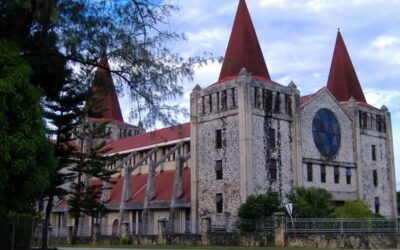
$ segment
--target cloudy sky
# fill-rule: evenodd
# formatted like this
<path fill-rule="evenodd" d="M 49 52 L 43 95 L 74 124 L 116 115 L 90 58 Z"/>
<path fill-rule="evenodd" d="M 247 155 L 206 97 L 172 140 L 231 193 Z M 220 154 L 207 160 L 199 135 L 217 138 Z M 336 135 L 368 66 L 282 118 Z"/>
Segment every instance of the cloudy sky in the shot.
<path fill-rule="evenodd" d="M 400 17 L 400 0 L 246 0 L 258 36 L 271 77 L 275 81 L 286 86 L 292 79 L 299 88 L 302 96 L 312 93 L 326 85 L 335 41 L 338 27 L 340 29 L 368 102 L 378 108 L 386 104 L 392 115 L 392 119 L 396 170 L 398 189 L 400 189 Z M 188 39 L 186 43 L 173 44 L 172 49 L 178 51 L 184 56 L 200 55 L 205 51 L 211 52 L 216 56 L 223 56 L 226 48 L 239 0 L 169 0 L 180 7 L 180 11 L 173 15 L 169 25 L 171 30 L 185 33 Z M 177 101 L 188 107 L 190 90 L 198 83 L 203 88 L 217 81 L 221 65 L 216 63 L 197 69 L 194 82 L 183 82 L 186 93 L 184 97 Z M 129 108 L 124 115 L 128 116 Z"/>

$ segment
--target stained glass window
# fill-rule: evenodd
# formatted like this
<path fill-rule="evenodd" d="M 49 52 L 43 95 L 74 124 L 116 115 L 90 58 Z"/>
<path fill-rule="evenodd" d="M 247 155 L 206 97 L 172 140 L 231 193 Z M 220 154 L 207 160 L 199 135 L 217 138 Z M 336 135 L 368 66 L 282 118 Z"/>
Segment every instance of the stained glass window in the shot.
<path fill-rule="evenodd" d="M 313 136 L 314 142 L 317 148 L 321 154 L 325 157 L 331 157 L 335 155 L 338 151 L 340 147 L 341 138 L 340 127 L 334 115 L 330 110 L 326 109 L 320 109 L 315 115 L 313 120 L 312 127 Z"/>

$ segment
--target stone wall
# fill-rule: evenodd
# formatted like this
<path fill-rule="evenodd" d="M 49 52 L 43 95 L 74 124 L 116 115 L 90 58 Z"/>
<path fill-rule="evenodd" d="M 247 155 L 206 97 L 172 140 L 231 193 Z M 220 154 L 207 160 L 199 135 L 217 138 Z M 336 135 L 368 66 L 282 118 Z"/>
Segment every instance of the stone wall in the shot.
<path fill-rule="evenodd" d="M 392 182 L 392 175 L 394 175 L 391 169 L 390 162 L 390 158 L 392 155 L 386 131 L 386 127 L 385 125 L 383 131 L 377 131 L 376 118 L 377 115 L 386 116 L 385 110 L 380 110 L 370 107 L 362 107 L 358 114 L 360 116 L 360 134 L 361 156 L 361 162 L 363 169 L 362 173 L 363 185 L 363 199 L 367 201 L 371 210 L 374 211 L 377 204 L 379 207 L 379 213 L 386 216 L 394 216 L 395 214 L 393 203 L 397 203 L 393 199 L 394 186 Z M 377 177 L 377 185 L 374 184 L 373 171 L 376 171 Z M 364 124 L 363 118 L 361 114 L 367 115 L 367 124 Z M 372 147 L 375 147 L 375 158 L 373 158 Z"/>
<path fill-rule="evenodd" d="M 331 234 L 311 234 L 305 235 L 299 234 L 301 235 L 288 235 L 286 238 L 286 245 L 289 247 L 296 247 L 315 248 L 328 249 L 326 248 L 336 249 L 340 249 L 344 248 L 349 249 L 398 249 L 400 246 L 399 242 L 400 238 L 398 234 Z"/>
<path fill-rule="evenodd" d="M 222 232 L 218 233 L 210 233 L 208 237 L 209 245 L 228 246 L 267 246 L 269 247 L 274 246 L 274 237 L 273 233 L 267 232 L 263 232 L 241 233 L 231 233 Z"/>
<path fill-rule="evenodd" d="M 281 120 L 266 116 L 253 115 L 253 128 L 252 132 L 253 136 L 253 168 L 254 194 L 263 194 L 271 190 L 280 194 L 280 197 L 284 198 L 286 194 L 290 193 L 293 187 L 293 180 L 294 176 L 293 171 L 293 150 L 291 140 L 292 133 L 289 121 Z M 270 165 L 271 160 L 275 160 L 277 163 L 277 178 L 274 182 L 270 177 Z M 268 129 L 273 129 L 275 133 L 276 143 L 274 150 L 269 147 Z"/>
<path fill-rule="evenodd" d="M 240 186 L 239 156 L 238 152 L 239 150 L 238 139 L 238 120 L 237 116 L 229 116 L 199 124 L 198 126 L 199 140 L 199 145 L 202 145 L 198 152 L 199 190 L 199 204 L 200 212 L 205 212 L 212 215 L 216 224 L 220 223 L 224 223 L 225 214 L 216 214 L 216 205 L 215 198 L 217 193 L 223 193 L 223 212 L 232 214 L 236 214 L 236 211 L 240 204 L 240 194 L 239 190 Z M 221 128 L 222 136 L 222 148 L 216 150 L 215 131 Z M 222 179 L 217 181 L 216 177 L 215 165 L 217 160 L 222 160 Z"/>

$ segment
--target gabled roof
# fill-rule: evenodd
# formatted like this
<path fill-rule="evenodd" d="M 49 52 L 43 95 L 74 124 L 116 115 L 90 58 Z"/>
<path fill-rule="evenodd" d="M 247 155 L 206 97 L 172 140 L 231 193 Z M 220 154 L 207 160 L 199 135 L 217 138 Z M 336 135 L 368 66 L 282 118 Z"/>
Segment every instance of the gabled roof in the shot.
<path fill-rule="evenodd" d="M 339 102 L 343 101 L 347 101 L 353 96 L 358 102 L 362 102 L 367 103 L 354 68 L 349 55 L 345 43 L 339 30 L 337 36 L 331 67 L 328 80 L 327 85 L 328 90 L 332 93 Z"/>
<path fill-rule="evenodd" d="M 240 0 L 230 38 L 221 70 L 218 82 L 224 82 L 232 79 L 238 76 L 242 68 L 246 68 L 254 78 L 258 78 L 262 80 L 271 80 L 269 74 L 261 49 L 248 9 L 245 0 Z"/>
<path fill-rule="evenodd" d="M 108 61 L 107 57 L 103 56 L 100 60 L 98 67 L 95 73 L 94 79 L 91 86 L 91 91 L 94 97 L 89 98 L 88 102 L 94 107 L 95 111 L 101 113 L 102 118 L 122 122 L 124 122 L 115 88 L 114 83 L 112 78 Z M 94 103 L 98 101 L 100 103 Z M 88 106 L 88 104 L 85 105 Z"/>
<path fill-rule="evenodd" d="M 106 153 L 108 154 L 119 153 L 126 153 L 132 151 L 136 149 L 168 142 L 171 141 L 188 138 L 190 137 L 190 123 L 187 123 L 175 126 L 153 131 L 122 139 L 112 142 L 105 147 L 112 149 Z"/>

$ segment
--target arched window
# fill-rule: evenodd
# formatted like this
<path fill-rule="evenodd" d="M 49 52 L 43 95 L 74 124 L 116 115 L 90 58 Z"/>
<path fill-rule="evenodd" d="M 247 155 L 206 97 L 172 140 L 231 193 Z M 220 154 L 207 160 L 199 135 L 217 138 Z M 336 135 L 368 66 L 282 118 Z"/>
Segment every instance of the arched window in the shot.
<path fill-rule="evenodd" d="M 118 231 L 119 223 L 118 219 L 115 219 L 112 226 L 112 234 L 113 236 L 117 236 L 118 235 Z"/>

